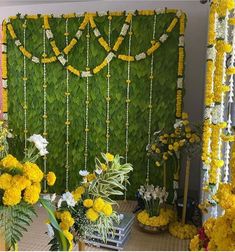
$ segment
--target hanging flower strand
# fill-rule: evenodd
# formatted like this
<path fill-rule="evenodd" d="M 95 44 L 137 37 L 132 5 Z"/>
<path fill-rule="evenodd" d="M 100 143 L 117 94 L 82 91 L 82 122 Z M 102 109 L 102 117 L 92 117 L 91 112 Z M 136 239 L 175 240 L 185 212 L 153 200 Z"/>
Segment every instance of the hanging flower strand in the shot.
<path fill-rule="evenodd" d="M 149 80 L 150 78 L 149 91 L 149 102 L 148 109 L 149 107 L 148 124 L 148 146 L 149 146 L 151 142 L 151 138 L 152 120 L 152 111 L 153 89 L 153 83 L 154 75 L 153 77 L 154 61 L 154 54 L 152 54 L 151 58 L 150 69 L 150 73 Z M 150 162 L 150 160 L 148 156 L 147 163 L 146 179 L 146 183 L 148 186 L 149 182 Z M 153 33 L 152 37 L 153 41 L 155 40 L 156 28 L 156 15 L 154 15 L 153 22 Z"/>

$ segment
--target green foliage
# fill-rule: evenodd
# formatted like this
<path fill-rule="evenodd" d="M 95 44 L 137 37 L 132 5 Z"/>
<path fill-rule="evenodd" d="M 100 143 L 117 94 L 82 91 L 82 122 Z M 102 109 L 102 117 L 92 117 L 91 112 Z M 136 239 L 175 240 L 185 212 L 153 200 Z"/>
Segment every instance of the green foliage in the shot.
<path fill-rule="evenodd" d="M 129 146 L 128 161 L 134 165 L 134 171 L 130 178 L 131 186 L 128 187 L 128 198 L 134 198 L 139 185 L 144 183 L 147 163 L 146 149 L 148 132 L 149 94 L 150 57 L 142 61 L 131 63 L 131 74 L 129 120 Z M 53 170 L 57 176 L 57 182 L 52 190 L 61 193 L 65 187 L 66 127 L 65 123 L 66 117 L 66 72 L 59 63 L 55 62 L 46 66 L 47 72 L 47 112 L 48 116 L 47 125 L 48 129 L 49 153 L 47 164 L 48 169 Z M 175 121 L 175 112 L 178 52 L 179 23 L 166 41 L 154 55 L 154 69 L 152 131 L 164 128 L 169 129 Z M 85 102 L 86 80 L 69 73 L 70 97 L 70 106 L 69 153 L 69 184 L 71 190 L 79 183 L 79 170 L 84 169 L 85 117 Z M 23 81 L 23 56 L 8 35 L 8 41 L 9 119 L 9 127 L 13 129 L 16 136 L 14 143 L 10 143 L 11 152 L 21 160 L 23 156 L 22 144 L 24 140 Z M 92 169 L 95 165 L 94 161 L 97 153 L 106 152 L 106 116 L 107 68 L 104 68 L 101 72 L 89 79 L 89 123 L 88 152 L 88 168 Z M 110 65 L 110 93 L 111 97 L 110 106 L 110 153 L 125 155 L 126 91 L 127 63 L 114 58 Z M 26 59 L 27 82 L 28 116 L 27 122 L 28 136 L 34 133 L 43 133 L 43 65 L 35 64 Z M 136 16 L 133 20 L 133 30 L 131 54 L 135 55 L 147 49 L 151 46 L 153 22 L 153 16 Z M 42 55 L 43 49 L 42 19 L 27 21 L 26 38 L 26 48 L 36 56 Z M 72 50 L 69 55 L 69 63 L 81 70 L 85 70 L 86 60 L 86 30 L 76 46 Z M 93 33 L 91 33 L 90 54 L 90 65 L 92 69 L 102 62 L 107 54 L 99 44 Z M 60 50 L 65 47 L 65 19 L 50 19 L 50 25 Z M 174 14 L 161 14 L 157 16 L 156 37 L 158 38 L 174 17 Z M 113 17 L 111 29 L 111 43 L 113 47 L 124 22 L 125 17 Z M 96 24 L 107 41 L 108 35 L 108 17 L 95 17 Z M 73 37 L 82 21 L 82 18 L 73 18 L 68 21 L 69 40 Z M 151 183 L 161 184 L 162 178 L 155 166 L 151 161 Z M 15 19 L 12 23 L 18 37 L 23 41 L 23 20 Z M 128 35 L 120 48 L 119 54 L 128 54 Z M 47 54 L 52 57 L 53 53 L 47 40 L 46 45 Z M 172 187 L 172 172 L 169 168 L 169 186 Z"/>
<path fill-rule="evenodd" d="M 65 236 L 64 235 L 58 223 L 54 214 L 55 210 L 55 208 L 51 203 L 50 201 L 40 198 L 40 202 L 43 206 L 46 211 L 47 211 L 50 223 L 54 231 L 55 236 L 49 243 L 50 246 L 51 244 L 50 251 L 68 251 L 69 249 L 69 243 Z"/>
<path fill-rule="evenodd" d="M 17 242 L 22 238 L 24 230 L 25 231 L 27 231 L 27 227 L 31 224 L 32 220 L 32 217 L 36 215 L 35 211 L 32 205 L 26 204 L 28 203 L 23 203 L 23 202 L 19 204 L 11 207 L 7 207 L 2 205 L 0 207 L 0 229 L 4 231 L 3 232 L 5 236 L 5 240 L 6 244 L 9 249 L 12 248 L 14 249 Z"/>

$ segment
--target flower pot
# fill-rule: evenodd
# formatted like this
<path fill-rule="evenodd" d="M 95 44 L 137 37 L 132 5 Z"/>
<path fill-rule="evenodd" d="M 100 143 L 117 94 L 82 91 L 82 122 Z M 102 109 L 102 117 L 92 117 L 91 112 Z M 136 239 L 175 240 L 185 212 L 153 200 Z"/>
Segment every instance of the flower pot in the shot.
<path fill-rule="evenodd" d="M 85 251 L 85 242 L 81 241 L 79 241 L 78 244 L 79 251 Z"/>

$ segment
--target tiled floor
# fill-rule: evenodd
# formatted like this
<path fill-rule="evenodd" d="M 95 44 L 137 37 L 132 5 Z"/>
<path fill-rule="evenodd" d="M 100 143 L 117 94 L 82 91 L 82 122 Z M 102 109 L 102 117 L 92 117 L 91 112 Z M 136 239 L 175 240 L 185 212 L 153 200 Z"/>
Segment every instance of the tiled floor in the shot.
<path fill-rule="evenodd" d="M 136 222 L 135 222 L 129 239 L 126 244 L 124 249 L 130 251 L 140 250 L 143 251 L 163 251 L 170 250 L 179 251 L 188 250 L 188 241 L 180 240 L 173 237 L 167 233 L 151 234 L 143 232 L 138 226 Z M 47 219 L 47 216 L 43 208 L 38 208 L 38 217 L 34 221 L 28 231 L 24 236 L 22 240 L 19 245 L 19 250 L 24 250 L 33 251 L 38 250 L 42 251 L 49 250 L 47 244 L 49 240 L 45 233 L 47 230 L 45 223 Z M 130 201 L 125 202 L 121 201 L 119 204 L 119 210 L 123 212 L 130 212 L 136 207 L 136 202 Z M 86 251 L 95 250 L 100 250 L 104 251 L 104 249 L 86 246 Z M 74 250 L 78 250 L 75 247 Z"/>

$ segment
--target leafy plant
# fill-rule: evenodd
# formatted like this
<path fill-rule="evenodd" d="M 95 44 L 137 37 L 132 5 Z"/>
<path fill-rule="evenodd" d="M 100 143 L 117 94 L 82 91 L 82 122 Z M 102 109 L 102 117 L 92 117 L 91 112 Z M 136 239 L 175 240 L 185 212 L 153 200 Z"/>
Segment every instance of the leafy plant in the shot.
<path fill-rule="evenodd" d="M 33 217 L 36 216 L 36 213 L 33 206 L 22 202 L 21 204 L 9 207 L 8 207 L 1 205 L 0 208 L 0 230 L 2 230 L 5 238 L 5 242 L 8 246 L 8 249 L 12 249 L 11 248 L 15 249 L 15 246 L 19 240 L 23 237 L 23 232 L 27 231 L 26 227 L 30 226 Z"/>

